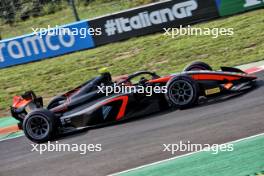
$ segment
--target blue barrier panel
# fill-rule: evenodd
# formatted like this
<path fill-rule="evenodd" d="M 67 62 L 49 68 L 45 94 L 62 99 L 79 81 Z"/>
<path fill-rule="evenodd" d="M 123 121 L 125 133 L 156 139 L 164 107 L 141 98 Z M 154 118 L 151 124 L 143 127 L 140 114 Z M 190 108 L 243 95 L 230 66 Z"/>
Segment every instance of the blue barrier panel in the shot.
<path fill-rule="evenodd" d="M 89 25 L 87 21 L 80 21 L 82 22 L 73 23 L 69 24 L 49 30 L 49 33 L 42 31 L 35 33 L 14 38 L 4 40 L 0 41 L 0 68 L 26 63 L 56 56 L 84 49 L 93 48 L 94 44 L 92 36 L 88 34 Z"/>

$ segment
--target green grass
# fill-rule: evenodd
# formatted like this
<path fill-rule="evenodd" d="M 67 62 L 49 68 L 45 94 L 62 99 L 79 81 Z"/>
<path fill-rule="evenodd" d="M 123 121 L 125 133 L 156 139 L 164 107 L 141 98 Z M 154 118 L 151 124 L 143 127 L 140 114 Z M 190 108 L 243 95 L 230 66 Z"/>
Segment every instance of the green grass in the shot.
<path fill-rule="evenodd" d="M 208 27 L 212 28 L 217 27 L 234 28 L 234 33 L 233 37 L 221 36 L 215 39 L 209 36 L 182 36 L 172 39 L 159 33 L 142 37 L 135 38 L 125 41 L 107 45 L 90 50 L 82 51 L 59 57 L 55 59 L 50 59 L 0 70 L 0 111 L 3 116 L 10 104 L 14 95 L 22 93 L 27 90 L 34 90 L 37 94 L 42 96 L 47 100 L 51 97 L 72 88 L 93 76 L 97 75 L 96 69 L 108 66 L 114 75 L 129 73 L 139 70 L 152 70 L 162 75 L 179 71 L 188 63 L 195 60 L 201 60 L 207 62 L 217 69 L 222 65 L 227 66 L 233 66 L 260 60 L 264 60 L 264 9 L 239 15 L 193 26 L 194 27 Z"/>
<path fill-rule="evenodd" d="M 261 135 L 256 137 L 248 139 L 242 141 L 232 142 L 225 145 L 222 144 L 222 147 L 218 146 L 219 148 L 215 148 L 210 151 L 204 151 L 192 154 L 193 155 L 185 156 L 180 158 L 176 158 L 140 168 L 127 172 L 119 174 L 112 174 L 118 176 L 159 176 L 163 175 L 170 176 L 230 176 L 263 176 L 264 172 L 264 168 L 263 159 L 264 152 L 263 148 L 264 142 L 264 136 Z M 233 148 L 233 151 L 222 151 L 219 149 L 224 147 L 227 147 L 229 149 Z"/>

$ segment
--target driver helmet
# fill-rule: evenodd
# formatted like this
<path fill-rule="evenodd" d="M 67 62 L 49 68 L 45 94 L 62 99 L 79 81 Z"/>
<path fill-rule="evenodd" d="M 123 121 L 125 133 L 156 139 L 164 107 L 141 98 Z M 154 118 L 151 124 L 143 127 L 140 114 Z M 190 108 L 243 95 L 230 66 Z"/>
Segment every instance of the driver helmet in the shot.
<path fill-rule="evenodd" d="M 112 82 L 112 79 L 111 74 L 107 67 L 104 67 L 98 70 L 98 71 L 101 75 L 103 78 L 105 82 Z"/>

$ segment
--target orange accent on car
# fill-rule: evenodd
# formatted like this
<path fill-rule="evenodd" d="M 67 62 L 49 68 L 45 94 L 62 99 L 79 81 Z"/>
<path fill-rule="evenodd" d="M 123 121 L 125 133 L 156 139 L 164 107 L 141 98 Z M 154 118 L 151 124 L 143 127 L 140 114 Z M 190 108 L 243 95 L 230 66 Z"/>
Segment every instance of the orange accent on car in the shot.
<path fill-rule="evenodd" d="M 173 76 L 169 75 L 171 76 L 166 76 L 164 77 L 151 80 L 147 81 L 150 83 L 164 83 L 168 82 L 171 78 Z"/>
<path fill-rule="evenodd" d="M 233 85 L 233 83 L 226 83 L 224 86 L 225 89 L 229 90 Z"/>
<path fill-rule="evenodd" d="M 128 102 L 128 96 L 119 96 L 121 97 L 117 97 L 110 100 L 104 103 L 105 104 L 116 101 L 121 100 L 122 100 L 122 104 L 118 113 L 116 119 L 117 120 L 121 119 L 125 114 L 126 107 Z"/>
<path fill-rule="evenodd" d="M 26 105 L 32 101 L 32 99 L 23 99 L 22 97 L 18 96 L 14 96 L 13 99 L 13 107 L 18 108 L 22 107 Z"/>
<path fill-rule="evenodd" d="M 227 75 L 215 74 L 193 74 L 195 75 L 191 75 L 194 80 L 217 80 L 221 81 L 225 80 L 232 81 L 237 80 L 241 78 L 240 76 Z"/>

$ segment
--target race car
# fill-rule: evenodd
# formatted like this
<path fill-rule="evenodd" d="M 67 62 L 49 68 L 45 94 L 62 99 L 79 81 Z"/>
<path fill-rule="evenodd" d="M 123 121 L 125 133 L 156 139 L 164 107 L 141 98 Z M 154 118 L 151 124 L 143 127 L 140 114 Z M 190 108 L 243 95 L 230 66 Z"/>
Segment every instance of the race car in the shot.
<path fill-rule="evenodd" d="M 113 81 L 110 73 L 106 71 L 99 76 L 92 79 L 72 90 L 56 97 L 52 99 L 46 107 L 44 107 L 42 97 L 37 97 L 33 91 L 29 91 L 21 96 L 15 96 L 11 108 L 11 113 L 13 117 L 20 121 L 21 127 L 24 130 L 25 136 L 33 142 L 40 143 L 53 139 L 63 133 L 70 131 L 112 123 L 114 123 L 133 118 L 143 116 L 169 108 L 182 109 L 188 108 L 196 105 L 200 98 L 209 99 L 223 95 L 241 92 L 243 92 L 252 88 L 257 77 L 246 73 L 239 69 L 230 67 L 221 67 L 221 71 L 213 71 L 209 65 L 203 62 L 196 61 L 184 68 L 183 72 L 167 75 L 162 77 L 153 72 L 145 71 L 141 71 L 122 77 L 114 82 Z M 115 85 L 124 88 L 134 87 L 133 91 L 127 92 L 118 92 L 106 93 L 107 88 L 113 88 Z M 153 88 L 151 94 L 137 91 L 143 88 Z M 167 89 L 158 89 L 161 91 L 156 91 L 158 86 Z"/>

